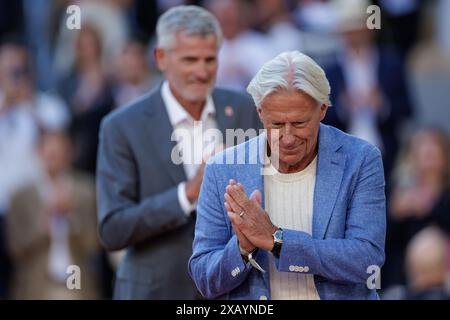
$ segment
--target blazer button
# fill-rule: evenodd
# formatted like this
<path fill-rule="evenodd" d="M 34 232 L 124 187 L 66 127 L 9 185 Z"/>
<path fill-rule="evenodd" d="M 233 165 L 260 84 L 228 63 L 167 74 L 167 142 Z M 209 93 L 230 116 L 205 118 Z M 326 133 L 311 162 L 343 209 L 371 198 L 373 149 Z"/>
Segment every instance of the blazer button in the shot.
<path fill-rule="evenodd" d="M 295 270 L 296 272 L 295 267 L 294 265 L 290 265 L 289 267 L 289 271 L 294 272 Z"/>
<path fill-rule="evenodd" d="M 263 295 L 259 297 L 259 300 L 268 300 L 267 297 L 268 296 Z"/>
<path fill-rule="evenodd" d="M 304 268 L 301 266 L 299 266 L 298 269 L 299 272 L 304 272 Z"/>
<path fill-rule="evenodd" d="M 304 267 L 304 272 L 309 272 L 309 267 L 307 266 Z"/>
<path fill-rule="evenodd" d="M 299 268 L 301 267 L 298 266 L 294 266 L 294 272 L 298 272 L 301 270 Z"/>

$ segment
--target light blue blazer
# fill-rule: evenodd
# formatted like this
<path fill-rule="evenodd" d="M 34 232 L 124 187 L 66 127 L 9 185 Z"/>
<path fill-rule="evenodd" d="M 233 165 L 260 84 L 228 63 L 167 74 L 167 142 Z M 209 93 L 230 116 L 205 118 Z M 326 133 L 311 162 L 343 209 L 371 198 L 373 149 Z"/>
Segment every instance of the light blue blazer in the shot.
<path fill-rule="evenodd" d="M 383 265 L 385 257 L 384 250 L 386 225 L 384 172 L 380 152 L 377 148 L 364 141 L 344 133 L 335 128 L 321 124 L 319 131 L 317 175 L 314 194 L 312 235 L 299 231 L 284 229 L 284 241 L 279 258 L 275 259 L 276 269 L 281 272 L 299 272 L 313 274 L 317 290 L 321 299 L 378 299 L 373 277 Z M 257 262 L 268 272 L 263 273 L 242 260 L 236 237 L 224 207 L 224 194 L 228 181 L 232 178 L 243 184 L 248 195 L 255 190 L 264 191 L 262 170 L 266 140 L 265 133 L 247 142 L 226 150 L 210 160 L 206 168 L 198 204 L 193 253 L 189 261 L 189 272 L 197 287 L 206 298 L 231 299 L 270 299 L 269 260 L 267 251 L 259 250 L 256 256 Z M 224 164 L 226 159 L 230 160 L 234 156 L 241 164 Z M 246 163 L 242 165 L 243 155 Z"/>

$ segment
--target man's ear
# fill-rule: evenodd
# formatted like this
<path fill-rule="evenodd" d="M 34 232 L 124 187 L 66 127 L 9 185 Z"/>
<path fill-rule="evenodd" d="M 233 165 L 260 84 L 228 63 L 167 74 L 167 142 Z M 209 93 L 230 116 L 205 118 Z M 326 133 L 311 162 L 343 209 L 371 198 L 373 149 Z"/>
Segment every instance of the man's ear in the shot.
<path fill-rule="evenodd" d="M 321 122 L 325 117 L 328 107 L 326 104 L 323 104 L 319 107 L 321 108 L 320 113 L 321 111 L 320 120 Z"/>
<path fill-rule="evenodd" d="M 166 71 L 165 70 L 166 62 L 165 64 L 166 53 L 163 48 L 155 48 L 154 50 L 154 54 L 155 60 L 159 70 L 162 72 Z"/>
<path fill-rule="evenodd" d="M 264 122 L 263 123 L 262 113 L 262 109 L 261 107 L 257 107 L 256 109 L 260 120 L 263 124 Z"/>

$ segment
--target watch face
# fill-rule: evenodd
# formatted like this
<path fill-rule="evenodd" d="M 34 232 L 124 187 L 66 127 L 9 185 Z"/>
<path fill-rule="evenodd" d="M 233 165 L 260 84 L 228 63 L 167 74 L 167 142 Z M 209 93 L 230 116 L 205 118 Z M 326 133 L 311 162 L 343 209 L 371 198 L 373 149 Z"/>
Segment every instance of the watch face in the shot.
<path fill-rule="evenodd" d="M 277 242 L 282 242 L 283 238 L 283 234 L 282 230 L 278 230 L 274 233 L 274 237 Z"/>

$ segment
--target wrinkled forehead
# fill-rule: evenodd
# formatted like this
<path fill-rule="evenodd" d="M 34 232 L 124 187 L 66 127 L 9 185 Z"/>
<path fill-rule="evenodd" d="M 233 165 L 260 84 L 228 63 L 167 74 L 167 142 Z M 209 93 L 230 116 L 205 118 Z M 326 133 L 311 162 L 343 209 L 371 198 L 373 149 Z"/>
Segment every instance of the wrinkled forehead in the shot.
<path fill-rule="evenodd" d="M 296 109 L 296 107 L 317 107 L 321 104 L 312 97 L 303 91 L 293 87 L 284 88 L 278 87 L 264 97 L 261 104 L 261 109 L 265 106 L 272 107 L 278 107 L 284 109 L 288 108 L 287 107 Z"/>
<path fill-rule="evenodd" d="M 206 34 L 202 34 L 192 33 L 185 31 L 181 31 L 176 33 L 174 41 L 167 48 L 168 51 L 181 50 L 193 50 L 212 49 L 217 53 L 219 49 L 218 43 L 218 39 L 216 35 L 210 33 Z"/>

